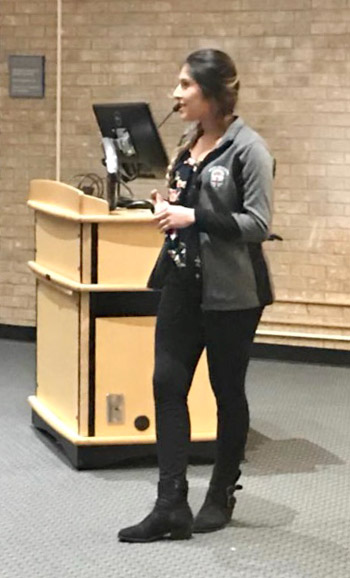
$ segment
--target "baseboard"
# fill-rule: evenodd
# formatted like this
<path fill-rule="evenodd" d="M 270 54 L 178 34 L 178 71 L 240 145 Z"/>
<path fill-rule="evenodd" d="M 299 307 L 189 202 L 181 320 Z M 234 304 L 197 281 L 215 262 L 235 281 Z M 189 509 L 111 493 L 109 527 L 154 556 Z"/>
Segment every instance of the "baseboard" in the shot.
<path fill-rule="evenodd" d="M 312 364 L 318 364 L 342 366 L 349 366 L 350 362 L 350 351 L 302 346 L 295 346 L 259 343 L 254 343 L 252 350 L 252 358 L 261 359 L 267 359 L 283 361 L 298 362 Z"/>
<path fill-rule="evenodd" d="M 36 341 L 36 328 L 31 326 L 18 326 L 14 325 L 0 324 L 0 339 L 6 339 L 19 341 L 34 342 Z"/>
<path fill-rule="evenodd" d="M 252 349 L 252 358 L 259 359 L 265 359 L 296 362 L 343 366 L 350 366 L 350 351 L 344 350 L 339 350 L 311 347 L 280 345 L 260 343 L 254 343 Z M 0 324 L 0 339 L 8 339 L 20 341 L 36 342 L 36 328 L 29 326 L 20 326 Z"/>

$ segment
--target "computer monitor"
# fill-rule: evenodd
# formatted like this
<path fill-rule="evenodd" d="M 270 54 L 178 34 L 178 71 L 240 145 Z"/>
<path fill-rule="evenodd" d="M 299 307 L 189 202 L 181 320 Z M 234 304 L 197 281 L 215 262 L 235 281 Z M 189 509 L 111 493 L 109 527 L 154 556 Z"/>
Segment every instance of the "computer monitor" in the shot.
<path fill-rule="evenodd" d="M 138 177 L 145 178 L 164 178 L 169 161 L 154 121 L 148 104 L 143 102 L 133 102 L 131 103 L 99 104 L 94 104 L 93 109 L 104 141 L 109 147 L 114 147 L 116 154 L 116 183 L 126 183 Z M 113 175 L 107 167 L 109 176 Z M 118 204 L 118 197 L 115 203 Z M 109 200 L 111 206 L 113 202 Z"/>

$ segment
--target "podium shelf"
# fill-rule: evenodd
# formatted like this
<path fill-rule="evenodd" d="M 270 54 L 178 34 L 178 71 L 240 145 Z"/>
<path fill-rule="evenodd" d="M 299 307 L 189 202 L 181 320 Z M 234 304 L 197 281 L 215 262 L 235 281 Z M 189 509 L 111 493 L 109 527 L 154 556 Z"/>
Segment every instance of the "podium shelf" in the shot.
<path fill-rule="evenodd" d="M 68 291 L 68 295 L 74 292 L 86 293 L 97 292 L 133 291 L 152 291 L 143 285 L 134 285 L 132 286 L 120 284 L 97 284 L 79 283 L 56 273 L 49 269 L 40 265 L 33 261 L 29 261 L 28 265 L 36 277 L 51 284 L 55 285 L 58 290 Z"/>

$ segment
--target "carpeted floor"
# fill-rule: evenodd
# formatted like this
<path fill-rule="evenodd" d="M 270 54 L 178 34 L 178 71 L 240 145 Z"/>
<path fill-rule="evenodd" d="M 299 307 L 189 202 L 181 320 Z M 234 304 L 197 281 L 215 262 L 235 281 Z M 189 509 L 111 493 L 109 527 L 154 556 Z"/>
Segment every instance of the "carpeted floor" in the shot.
<path fill-rule="evenodd" d="M 5 578 L 183 578 L 244 578 L 348 578 L 350 574 L 350 395 L 349 372 L 347 368 L 252 360 L 248 377 L 248 392 L 251 410 L 251 427 L 243 478 L 244 491 L 240 492 L 233 522 L 225 530 L 212 534 L 196 536 L 189 541 L 173 542 L 168 540 L 146 545 L 117 543 L 118 528 L 137 522 L 150 511 L 155 498 L 157 473 L 155 466 L 137 464 L 105 470 L 77 471 L 72 468 L 58 446 L 47 436 L 33 429 L 26 399 L 35 389 L 35 344 L 1 340 L 0 345 L 0 488 L 1 498 L 0 521 L 0 577 Z M 189 470 L 190 504 L 196 511 L 203 499 L 210 470 L 209 465 L 192 465 Z"/>

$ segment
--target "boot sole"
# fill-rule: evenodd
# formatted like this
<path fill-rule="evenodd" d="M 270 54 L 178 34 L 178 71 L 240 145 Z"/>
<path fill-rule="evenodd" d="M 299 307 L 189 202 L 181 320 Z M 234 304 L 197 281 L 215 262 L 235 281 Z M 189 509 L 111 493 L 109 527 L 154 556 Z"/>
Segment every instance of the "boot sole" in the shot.
<path fill-rule="evenodd" d="M 229 523 L 229 521 L 219 526 L 211 527 L 196 528 L 194 527 L 192 531 L 194 533 L 200 534 L 201 533 L 208 533 L 218 531 L 225 528 Z"/>
<path fill-rule="evenodd" d="M 130 538 L 119 536 L 118 539 L 120 542 L 137 543 L 147 543 L 162 540 L 187 540 L 192 538 L 192 532 L 188 532 L 184 533 L 174 531 L 176 532 L 170 532 L 166 534 L 162 534 L 148 538 L 143 539 L 141 538 Z"/>

